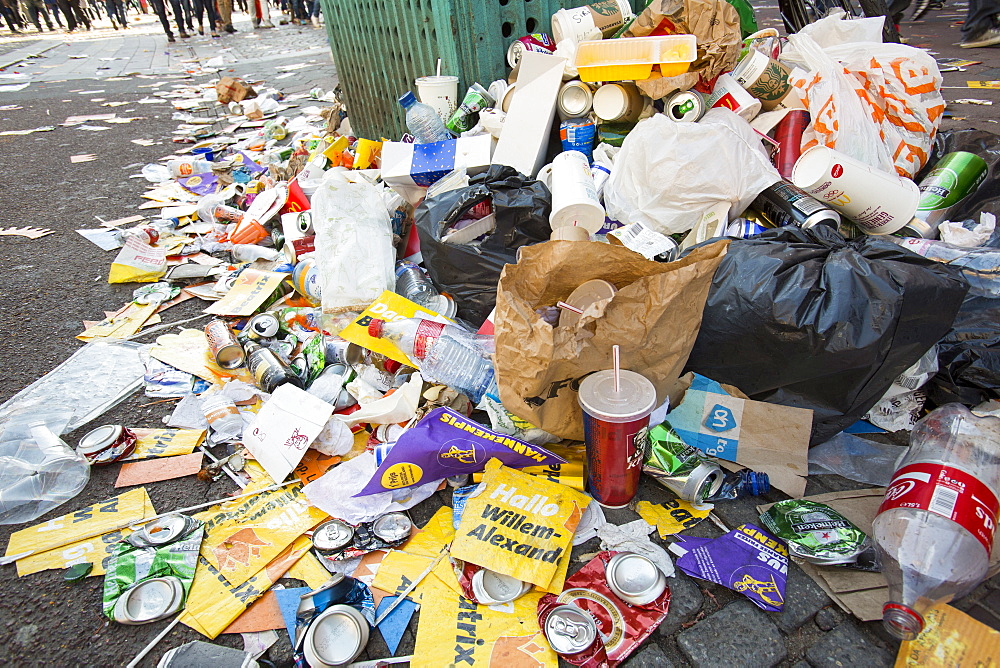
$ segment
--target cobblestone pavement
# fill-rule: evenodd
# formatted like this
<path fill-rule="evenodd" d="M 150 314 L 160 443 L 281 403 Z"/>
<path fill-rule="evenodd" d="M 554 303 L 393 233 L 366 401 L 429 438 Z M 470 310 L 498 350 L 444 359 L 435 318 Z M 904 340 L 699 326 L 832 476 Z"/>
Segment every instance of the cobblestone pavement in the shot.
<path fill-rule="evenodd" d="M 29 80 L 29 88 L 17 93 L 0 93 L 0 105 L 25 104 L 25 114 L 42 100 L 70 102 L 53 111 L 53 119 L 76 113 L 99 113 L 104 98 L 137 101 L 157 86 L 207 82 L 218 73 L 207 65 L 211 59 L 223 58 L 221 72 L 262 80 L 289 93 L 334 86 L 337 78 L 323 30 L 288 25 L 255 32 L 242 14 L 235 34 L 216 39 L 198 36 L 169 45 L 154 17 L 140 16 L 127 32 L 115 32 L 103 22 L 93 32 L 30 34 L 20 37 L 0 36 L 0 66 L 6 65 L 0 84 Z M 784 613 L 766 613 L 730 590 L 680 575 L 669 582 L 674 595 L 667 620 L 625 664 L 628 668 L 683 666 L 891 666 L 898 646 L 877 623 L 862 623 L 840 610 L 807 575 L 791 565 Z M 78 130 L 58 128 L 51 139 L 39 135 L 32 150 L 4 148 L 0 157 L 5 179 L 21 173 L 5 160 L 25 160 L 58 149 L 65 164 L 68 153 L 105 149 L 101 170 L 89 191 L 97 213 L 110 217 L 134 214 L 141 186 L 121 178 L 169 151 L 170 110 L 161 104 L 143 108 L 125 109 L 151 118 L 133 132 L 93 133 L 110 137 L 84 146 Z M 29 655 L 29 665 L 119 665 L 162 629 L 163 623 L 94 633 L 89 644 L 65 636 L 66 630 L 48 636 L 33 618 L 5 605 L 5 623 L 0 629 L 0 664 Z M 946 99 L 978 97 L 996 102 L 999 91 L 966 89 L 966 80 L 1000 79 L 1000 49 L 959 50 L 955 45 L 964 5 L 950 5 L 929 15 L 927 21 L 901 26 L 909 42 L 943 56 L 962 56 L 985 61 L 962 72 L 945 73 Z M 6 277 L 5 290 L 32 295 L 9 314 L 21 321 L 20 339 L 8 330 L 13 355 L 29 355 L 35 341 L 54 334 L 47 322 L 52 307 L 32 277 Z M 67 605 L 56 626 L 80 635 L 95 618 L 88 609 L 84 624 L 73 622 L 81 600 L 78 594 L 67 604 L 57 574 L 42 574 L 19 580 L 5 570 L 1 576 L 12 602 L 31 598 L 28 588 L 38 586 L 38 595 Z M 978 619 L 1000 630 L 1000 579 L 998 575 L 956 605 Z M 13 366 L 0 384 L 2 401 L 69 354 L 64 351 L 34 358 L 35 365 Z M 956 119 L 945 120 L 944 128 L 975 127 L 995 131 L 992 106 L 954 106 Z M 716 514 L 729 527 L 757 520 L 756 499 L 717 504 Z M 102 278 L 109 258 L 97 254 L 81 240 L 79 275 Z M 76 292 L 104 308 L 117 307 L 126 291 L 106 286 Z M 812 476 L 806 493 L 813 494 L 863 487 L 835 476 Z M 447 493 L 440 493 L 414 510 L 414 518 L 421 526 L 440 505 L 450 503 Z M 59 217 L 27 204 L 33 224 L 71 230 Z M 44 193 L 50 184 L 28 170 L 22 177 L 26 192 Z M 645 480 L 639 497 L 655 503 L 667 500 L 667 493 Z M 269 655 L 277 665 L 289 665 L 290 651 L 286 637 Z M 166 648 L 198 637 L 194 632 L 177 629 L 154 656 Z M 594 540 L 575 549 L 572 571 L 598 548 Z M 147 409 L 132 414 L 147 421 L 135 426 L 154 426 L 166 410 Z M 722 530 L 706 520 L 690 531 L 697 536 L 719 536 Z M 69 338 L 81 315 L 61 315 L 68 325 L 56 329 L 56 336 Z M 2 112 L 2 128 L 20 128 L 28 117 Z M 10 200 L 0 199 L 0 223 L 16 223 Z M 775 7 L 760 7 L 761 24 L 779 26 Z M 368 659 L 387 655 L 382 639 L 373 633 Z M 144 149 L 127 144 L 133 136 L 149 136 L 161 143 Z M 609 520 L 620 523 L 637 518 L 632 510 L 608 511 Z M 89 490 L 71 505 L 107 498 L 101 490 Z M 220 496 L 228 491 L 217 485 L 210 492 L 199 488 L 196 501 Z M 412 652 L 414 623 L 397 653 Z M 62 186 L 86 186 L 80 177 L 66 176 Z M 218 642 L 241 647 L 239 636 L 221 636 Z M 99 583 L 93 582 L 87 600 L 92 608 Z M 28 241 L 18 239 L 15 252 L 27 252 Z M 59 273 L 49 273 L 49 284 L 63 280 Z M 766 502 L 785 498 L 780 492 L 771 492 Z M 52 654 L 39 659 L 38 649 Z"/>

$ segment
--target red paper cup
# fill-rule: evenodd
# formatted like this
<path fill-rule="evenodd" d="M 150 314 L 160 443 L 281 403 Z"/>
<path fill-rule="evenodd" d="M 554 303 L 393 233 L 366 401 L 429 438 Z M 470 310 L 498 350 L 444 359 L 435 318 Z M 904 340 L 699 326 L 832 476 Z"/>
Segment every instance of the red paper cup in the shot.
<path fill-rule="evenodd" d="M 649 416 L 656 404 L 656 391 L 651 382 L 641 375 L 631 371 L 621 370 L 619 390 L 615 391 L 614 370 L 603 370 L 590 375 L 580 384 L 579 401 L 583 411 L 584 428 L 587 458 L 587 490 L 600 505 L 610 508 L 625 507 L 636 496 L 645 453 L 647 449 Z"/>

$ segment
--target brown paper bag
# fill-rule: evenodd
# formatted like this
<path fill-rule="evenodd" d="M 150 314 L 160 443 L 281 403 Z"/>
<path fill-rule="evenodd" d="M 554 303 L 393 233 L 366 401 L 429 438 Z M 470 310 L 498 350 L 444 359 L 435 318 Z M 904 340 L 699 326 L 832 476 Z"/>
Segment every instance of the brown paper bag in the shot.
<path fill-rule="evenodd" d="M 653 99 L 663 98 L 677 90 L 688 90 L 700 81 L 711 82 L 718 74 L 732 70 L 735 66 L 742 46 L 739 15 L 735 8 L 725 0 L 655 0 L 639 15 L 624 36 L 629 37 L 669 34 L 692 34 L 697 37 L 698 55 L 688 72 L 674 77 L 658 78 L 636 81 L 637 85 L 643 94 Z"/>
<path fill-rule="evenodd" d="M 223 104 L 227 104 L 232 101 L 239 102 L 256 97 L 256 92 L 246 82 L 241 79 L 226 76 L 228 77 L 222 77 L 216 85 L 217 97 L 219 102 Z"/>
<path fill-rule="evenodd" d="M 495 321 L 496 343 L 495 363 L 501 400 L 508 410 L 559 437 L 583 440 L 582 416 L 577 397 L 578 385 L 587 374 L 612 367 L 612 345 L 620 345 L 621 367 L 641 373 L 656 386 L 658 400 L 662 401 L 678 378 L 698 334 L 702 313 L 714 273 L 730 242 L 719 241 L 692 251 L 685 259 L 670 263 L 656 263 L 623 247 L 591 242 L 552 241 L 521 248 L 519 263 L 505 266 L 499 282 Z M 577 286 L 591 279 L 604 279 L 619 288 L 614 298 L 590 306 L 574 327 L 551 327 L 536 314 L 534 309 L 564 301 Z"/>

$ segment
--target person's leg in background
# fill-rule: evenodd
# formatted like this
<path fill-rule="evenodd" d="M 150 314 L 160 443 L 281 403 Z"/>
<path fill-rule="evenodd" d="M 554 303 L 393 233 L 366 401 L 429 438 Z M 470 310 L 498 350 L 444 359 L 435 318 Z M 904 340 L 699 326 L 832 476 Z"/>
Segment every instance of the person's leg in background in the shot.
<path fill-rule="evenodd" d="M 62 21 L 60 17 L 60 13 L 59 6 L 57 0 L 45 0 L 45 3 L 48 9 L 55 18 L 56 22 L 60 29 L 64 28 Z"/>
<path fill-rule="evenodd" d="M 175 42 L 176 40 L 170 27 L 170 25 L 166 10 L 165 0 L 150 0 L 154 10 L 160 21 L 164 31 L 168 38 L 168 42 Z"/>
<path fill-rule="evenodd" d="M 236 32 L 232 25 L 232 18 L 233 0 L 218 0 L 218 12 L 221 25 L 221 29 L 227 32 L 232 33 Z"/>
<path fill-rule="evenodd" d="M 969 0 L 966 18 L 961 28 L 962 40 L 959 45 L 964 48 L 975 48 L 991 46 L 1000 44 L 1000 24 L 998 24 L 998 14 L 1000 14 L 1000 0 Z"/>

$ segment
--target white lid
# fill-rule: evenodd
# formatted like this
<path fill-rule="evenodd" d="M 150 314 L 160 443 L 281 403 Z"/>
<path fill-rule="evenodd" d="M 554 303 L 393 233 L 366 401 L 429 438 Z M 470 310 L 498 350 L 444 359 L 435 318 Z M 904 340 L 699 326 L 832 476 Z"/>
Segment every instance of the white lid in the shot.
<path fill-rule="evenodd" d="M 81 438 L 78 444 L 78 451 L 84 455 L 97 453 L 112 446 L 119 438 L 123 430 L 122 425 L 103 425 L 89 432 Z"/>
<path fill-rule="evenodd" d="M 656 392 L 652 383 L 641 374 L 624 369 L 620 370 L 620 380 L 619 391 L 615 393 L 614 382 L 614 371 L 610 369 L 592 373 L 584 379 L 579 388 L 579 401 L 584 411 L 599 419 L 612 422 L 629 422 L 649 415 L 656 403 Z"/>
<path fill-rule="evenodd" d="M 628 107 L 628 95 L 626 89 L 620 84 L 606 84 L 597 90 L 593 96 L 593 109 L 596 116 L 602 120 L 611 121 L 618 119 L 624 114 Z"/>

